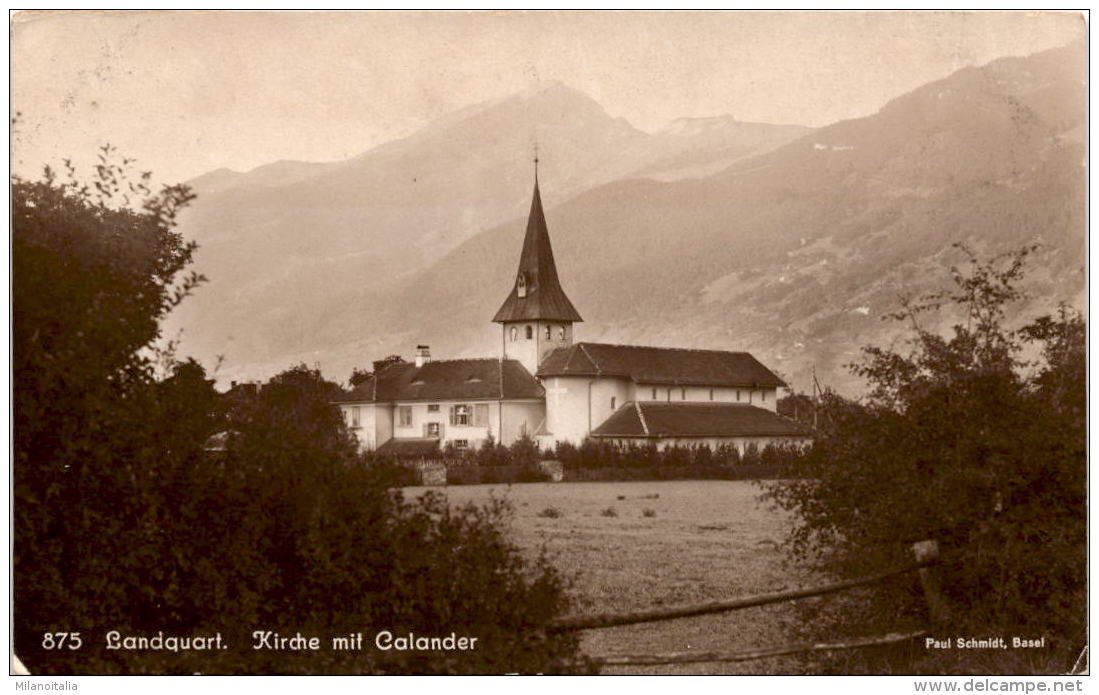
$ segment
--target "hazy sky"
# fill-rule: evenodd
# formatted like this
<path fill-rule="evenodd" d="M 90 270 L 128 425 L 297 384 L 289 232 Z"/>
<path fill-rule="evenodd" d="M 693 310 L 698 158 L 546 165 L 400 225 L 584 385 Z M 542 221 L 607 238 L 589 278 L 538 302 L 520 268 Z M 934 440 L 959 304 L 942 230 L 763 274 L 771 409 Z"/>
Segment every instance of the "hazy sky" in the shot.
<path fill-rule="evenodd" d="M 105 141 L 168 180 L 182 180 L 222 166 L 244 170 L 279 159 L 328 160 L 348 158 L 380 143 L 401 136 L 454 109 L 556 79 L 578 88 L 639 128 L 653 130 L 676 118 L 731 114 L 740 120 L 818 125 L 873 113 L 891 98 L 962 67 L 1059 46 L 1084 35 L 1084 21 L 1074 13 L 589 13 L 567 12 L 456 13 L 264 13 L 130 12 L 23 13 L 14 20 L 11 53 L 12 108 L 22 113 L 13 140 L 14 170 L 26 174 L 66 156 L 85 161 Z"/>

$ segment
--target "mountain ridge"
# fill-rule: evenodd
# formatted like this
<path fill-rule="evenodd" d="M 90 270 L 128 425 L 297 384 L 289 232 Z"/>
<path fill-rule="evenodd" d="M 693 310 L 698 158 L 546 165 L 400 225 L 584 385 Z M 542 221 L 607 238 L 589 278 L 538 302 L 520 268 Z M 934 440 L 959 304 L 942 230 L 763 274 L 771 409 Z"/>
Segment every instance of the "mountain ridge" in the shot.
<path fill-rule="evenodd" d="M 668 181 L 628 175 L 569 194 L 560 194 L 556 171 L 542 176 L 547 218 L 564 290 L 588 321 L 577 328 L 577 340 L 747 350 L 803 387 L 813 365 L 825 381 L 850 390 L 859 388 L 842 365 L 856 359 L 861 345 L 899 340 L 900 330 L 877 319 L 895 307 L 898 293 L 942 286 L 959 240 L 990 254 L 1042 236 L 1047 244 L 1029 285 L 1038 297 L 1031 310 L 1065 298 L 1079 303 L 1083 279 L 1083 140 L 1076 135 L 1083 124 L 1081 48 L 1072 46 L 1028 57 L 1002 59 L 978 68 L 967 68 L 893 99 L 875 114 L 799 134 L 774 147 L 739 158 L 715 172 Z M 384 282 L 364 283 L 308 311 L 288 306 L 278 318 L 299 317 L 294 333 L 247 335 L 241 354 L 260 355 L 264 343 L 281 347 L 251 362 L 260 376 L 293 360 L 319 361 L 333 379 L 390 352 L 404 353 L 415 342 L 430 342 L 436 354 L 471 355 L 499 349 L 489 315 L 510 288 L 521 242 L 521 212 L 466 239 L 422 267 L 388 269 Z M 529 179 L 522 195 L 514 194 L 516 206 L 529 205 Z"/>

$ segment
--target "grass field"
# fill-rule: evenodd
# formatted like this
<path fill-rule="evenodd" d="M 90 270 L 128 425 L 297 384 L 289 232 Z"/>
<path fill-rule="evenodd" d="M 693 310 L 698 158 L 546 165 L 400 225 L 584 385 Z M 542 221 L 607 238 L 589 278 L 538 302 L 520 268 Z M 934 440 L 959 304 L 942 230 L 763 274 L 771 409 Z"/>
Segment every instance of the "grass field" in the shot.
<path fill-rule="evenodd" d="M 432 488 L 445 494 L 452 505 L 484 501 L 492 495 L 509 500 L 516 508 L 510 532 L 523 549 L 534 556 L 544 545 L 557 567 L 575 579 L 576 613 L 621 611 L 721 599 L 811 584 L 814 579 L 788 563 L 780 546 L 790 522 L 789 518 L 756 502 L 760 487 L 745 481 L 669 481 L 657 482 L 556 483 Z M 589 655 L 661 653 L 675 651 L 743 651 L 759 647 L 780 646 L 790 641 L 788 626 L 795 616 L 787 603 L 720 614 L 585 632 L 582 646 Z M 742 663 L 606 668 L 605 673 L 800 673 L 798 663 L 782 657 Z M 549 507 L 561 512 L 555 519 L 544 515 Z M 412 497 L 424 488 L 410 488 L 405 491 Z"/>

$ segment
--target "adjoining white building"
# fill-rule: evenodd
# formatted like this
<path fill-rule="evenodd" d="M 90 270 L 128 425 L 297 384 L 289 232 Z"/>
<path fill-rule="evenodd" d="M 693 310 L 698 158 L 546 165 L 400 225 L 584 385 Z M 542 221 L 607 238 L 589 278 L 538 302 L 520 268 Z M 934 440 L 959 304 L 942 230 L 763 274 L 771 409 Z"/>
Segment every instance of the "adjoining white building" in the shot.
<path fill-rule="evenodd" d="M 338 402 L 343 415 L 365 449 L 427 456 L 450 442 L 458 449 L 477 448 L 490 437 L 508 446 L 525 434 L 536 438 L 542 448 L 566 441 L 579 445 L 587 436 L 621 442 L 650 442 L 662 448 L 671 445 L 735 445 L 742 451 L 752 443 L 761 448 L 772 442 L 808 444 L 810 434 L 803 426 L 776 413 L 778 389 L 786 385 L 749 353 L 573 342 L 573 324 L 583 321 L 559 283 L 536 176 L 532 203 L 515 284 L 492 321 L 501 324 L 502 349 L 501 358 L 431 361 L 427 346 L 418 346 L 414 361 L 389 364 Z"/>

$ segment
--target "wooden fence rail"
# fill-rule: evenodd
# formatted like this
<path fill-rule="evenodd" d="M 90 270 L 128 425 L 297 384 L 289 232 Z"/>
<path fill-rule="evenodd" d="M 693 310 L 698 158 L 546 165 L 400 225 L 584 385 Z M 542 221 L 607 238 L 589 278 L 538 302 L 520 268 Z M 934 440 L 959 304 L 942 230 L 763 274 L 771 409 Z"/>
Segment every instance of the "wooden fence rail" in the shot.
<path fill-rule="evenodd" d="M 937 541 L 923 541 L 912 546 L 916 561 L 905 566 L 863 577 L 810 588 L 795 589 L 685 606 L 630 612 L 565 617 L 554 622 L 547 628 L 551 633 L 603 628 L 711 614 L 824 595 L 876 583 L 888 578 L 918 571 L 932 623 L 943 621 L 948 614 L 931 566 L 942 564 Z M 854 639 L 845 642 L 801 644 L 733 653 L 711 652 L 677 652 L 661 654 L 604 656 L 592 659 L 600 666 L 658 665 L 712 662 L 737 662 L 809 652 L 845 650 L 898 643 L 927 635 L 925 630 Z"/>
<path fill-rule="evenodd" d="M 864 577 L 816 587 L 789 590 L 685 606 L 655 609 L 626 613 L 611 613 L 586 616 L 571 616 L 559 619 L 550 625 L 549 631 L 558 632 L 605 628 L 638 623 L 658 621 L 716 613 L 828 594 L 879 582 L 885 579 L 939 564 L 937 556 L 895 569 Z"/>

